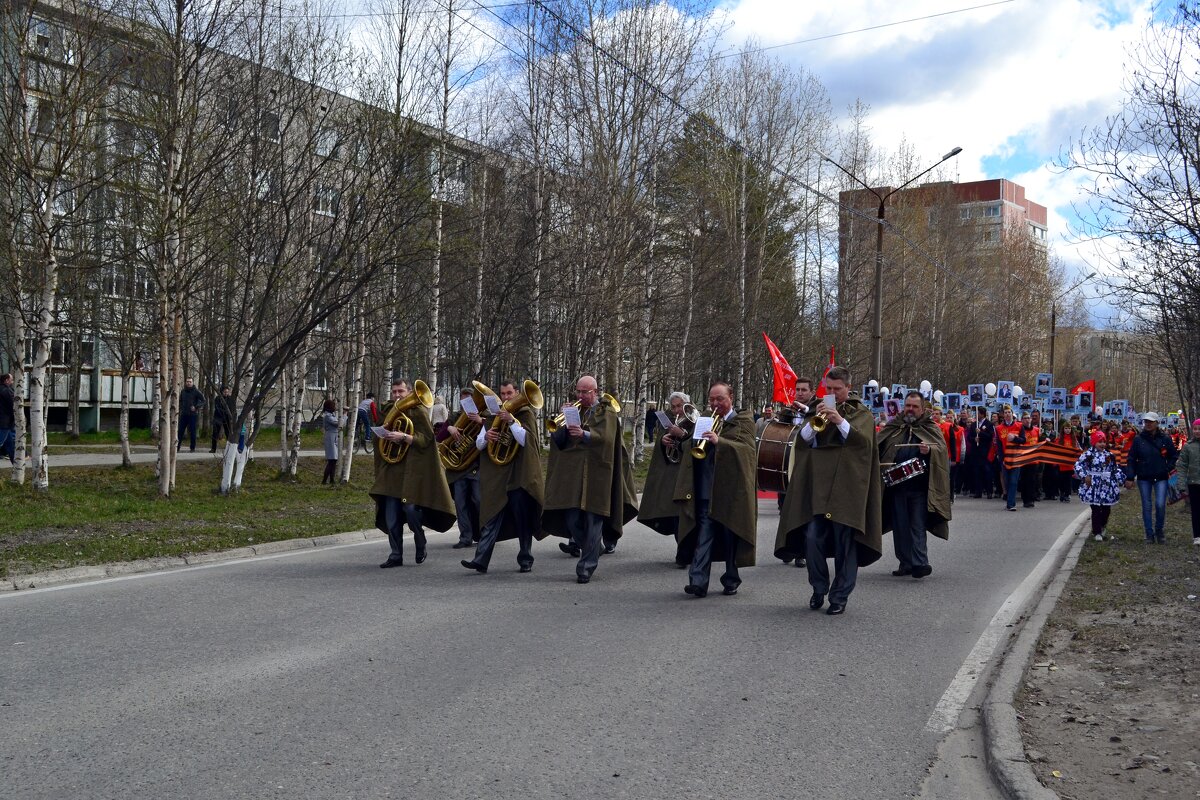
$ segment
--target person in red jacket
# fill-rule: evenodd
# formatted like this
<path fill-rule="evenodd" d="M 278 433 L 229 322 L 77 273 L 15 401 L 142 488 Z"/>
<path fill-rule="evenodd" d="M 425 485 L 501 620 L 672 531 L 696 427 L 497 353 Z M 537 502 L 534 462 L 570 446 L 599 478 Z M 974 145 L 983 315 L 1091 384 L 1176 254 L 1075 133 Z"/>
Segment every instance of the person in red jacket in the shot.
<path fill-rule="evenodd" d="M 1017 491 L 1021 473 L 1021 467 L 1008 468 L 1003 465 L 1004 455 L 1008 448 L 1014 445 L 1025 444 L 1027 440 L 1025 430 L 1022 424 L 1014 419 L 1011 405 L 1004 405 L 1001 420 L 996 427 L 995 445 L 996 449 L 996 459 L 1000 463 L 1001 481 L 1006 503 L 1007 510 L 1015 511 Z"/>

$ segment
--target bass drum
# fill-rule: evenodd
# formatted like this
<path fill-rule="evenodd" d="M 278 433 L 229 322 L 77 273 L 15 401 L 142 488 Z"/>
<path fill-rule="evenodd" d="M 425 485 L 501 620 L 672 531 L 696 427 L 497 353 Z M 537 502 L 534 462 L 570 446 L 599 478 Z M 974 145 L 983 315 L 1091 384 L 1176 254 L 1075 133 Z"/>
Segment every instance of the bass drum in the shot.
<path fill-rule="evenodd" d="M 793 450 L 800 427 L 787 422 L 771 421 L 765 426 L 758 444 L 757 457 L 757 486 L 759 491 L 786 492 L 792 470 L 794 458 Z"/>

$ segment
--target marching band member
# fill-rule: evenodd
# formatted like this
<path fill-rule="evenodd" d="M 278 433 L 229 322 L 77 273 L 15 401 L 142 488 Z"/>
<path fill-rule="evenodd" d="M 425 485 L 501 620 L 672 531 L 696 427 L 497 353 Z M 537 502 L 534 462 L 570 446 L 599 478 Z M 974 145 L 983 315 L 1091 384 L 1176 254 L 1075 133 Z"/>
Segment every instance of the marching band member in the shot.
<path fill-rule="evenodd" d="M 470 547 L 480 539 L 480 499 L 479 460 L 477 459 L 464 470 L 446 470 L 446 477 L 454 499 L 459 531 L 459 540 L 453 545 L 453 549 L 460 549 Z M 437 434 L 438 441 L 449 439 L 459 440 L 463 435 L 454 424 L 445 424 Z M 473 392 L 468 388 L 464 388 L 460 393 L 460 399 L 471 397 Z M 476 415 L 471 419 L 482 426 L 482 419 Z"/>
<path fill-rule="evenodd" d="M 639 506 L 638 517 L 639 521 L 661 534 L 676 537 L 678 529 L 678 509 L 673 500 L 674 492 L 680 465 L 691 445 L 691 435 L 694 425 L 684 414 L 685 406 L 691 404 L 691 397 L 677 390 L 669 396 L 667 417 L 676 421 L 669 427 L 664 429 L 656 423 L 653 452 Z M 680 568 L 684 568 L 690 563 L 692 553 L 678 546 L 674 562 Z"/>
<path fill-rule="evenodd" d="M 797 552 L 803 537 L 809 580 L 813 590 L 808 607 L 818 611 L 829 597 L 828 615 L 842 614 L 856 581 L 857 568 L 875 562 L 882 554 L 881 528 L 880 473 L 873 414 L 849 388 L 850 374 L 844 367 L 833 366 L 826 375 L 825 388 L 836 404 L 822 406 L 818 413 L 824 429 L 816 431 L 811 418 L 804 423 L 797 446 L 812 448 L 795 463 L 784 513 L 788 529 L 782 532 L 786 548 Z M 826 558 L 835 558 L 835 579 L 830 583 Z"/>
<path fill-rule="evenodd" d="M 793 537 L 800 544 L 799 549 L 793 552 L 786 547 L 787 531 L 794 529 L 791 523 L 796 521 L 785 518 L 784 512 L 786 505 L 786 493 L 780 493 L 779 501 L 780 521 L 777 530 L 775 556 L 785 564 L 794 561 L 796 567 L 805 569 L 804 545 L 802 536 Z M 812 379 L 805 377 L 797 377 L 795 384 L 795 399 L 789 407 L 794 414 L 793 425 L 803 425 L 812 412 L 812 406 L 815 396 Z M 799 460 L 807 457 L 809 448 L 796 446 L 793 451 L 793 465 Z M 807 525 L 807 519 L 799 523 Z"/>
<path fill-rule="evenodd" d="M 755 488 L 756 454 L 753 417 L 749 410 L 735 411 L 731 386 L 718 381 L 709 390 L 709 404 L 714 416 L 722 421 L 719 432 L 711 430 L 702 434 L 707 448 L 703 458 L 697 458 L 691 446 L 681 463 L 677 478 L 674 499 L 680 510 L 679 537 L 680 549 L 693 551 L 685 593 L 701 599 L 707 595 L 712 561 L 722 558 L 727 566 L 721 580 L 724 595 L 735 595 L 740 585 L 739 566 L 754 566 L 757 528 L 757 504 Z"/>
<path fill-rule="evenodd" d="M 478 459 L 481 493 L 481 515 L 486 521 L 473 559 L 460 561 L 463 567 L 486 574 L 496 542 L 515 538 L 519 540 L 518 564 L 520 573 L 530 572 L 534 561 L 531 551 L 532 540 L 540 523 L 544 494 L 544 481 L 536 415 L 531 405 L 525 405 L 512 414 L 504 409 L 497 417 L 507 425 L 518 449 L 517 455 L 507 464 L 497 464 L 485 453 Z M 502 434 L 500 430 L 484 426 L 475 441 L 477 449 L 484 451 L 492 443 L 500 441 Z M 517 384 L 509 379 L 499 385 L 500 402 L 506 403 L 519 395 Z"/>
<path fill-rule="evenodd" d="M 927 550 L 927 531 L 943 539 L 948 539 L 951 513 L 948 454 L 945 434 L 926 412 L 921 394 L 917 390 L 906 394 L 903 412 L 885 425 L 877 437 L 881 463 L 897 464 L 916 458 L 922 462 L 923 472 L 884 489 L 883 508 L 883 531 L 892 530 L 894 547 L 899 566 L 892 575 L 923 578 L 932 573 Z"/>
<path fill-rule="evenodd" d="M 619 414 L 600 401 L 596 379 L 585 374 L 579 378 L 576 387 L 580 419 L 580 425 L 564 424 L 552 433 L 540 537 L 554 535 L 566 537 L 569 543 L 559 546 L 579 557 L 576 572 L 578 583 L 588 584 L 598 564 L 601 547 L 610 553 L 621 534 L 623 525 L 637 515 L 636 497 L 622 439 Z"/>
<path fill-rule="evenodd" d="M 370 494 L 376 504 L 375 526 L 388 535 L 391 551 L 387 560 L 379 565 L 382 569 L 403 565 L 402 533 L 406 523 L 413 533 L 416 550 L 416 564 L 422 564 L 426 557 L 426 540 L 423 524 L 441 532 L 448 530 L 455 521 L 454 504 L 435 442 L 434 432 L 426 409 L 418 402 L 404 412 L 412 422 L 412 434 L 392 431 L 377 440 L 374 459 L 375 479 Z M 391 400 L 382 410 L 385 421 L 395 404 L 404 401 L 412 391 L 405 380 L 395 380 L 391 388 Z M 393 463 L 383 457 L 385 442 L 408 445 L 408 450 L 403 458 Z"/>

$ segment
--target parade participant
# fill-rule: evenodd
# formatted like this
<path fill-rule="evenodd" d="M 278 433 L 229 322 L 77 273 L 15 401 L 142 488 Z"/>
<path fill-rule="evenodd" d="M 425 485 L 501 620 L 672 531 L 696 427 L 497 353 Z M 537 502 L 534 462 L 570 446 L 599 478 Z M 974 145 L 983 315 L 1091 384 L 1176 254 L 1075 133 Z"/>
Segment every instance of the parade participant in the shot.
<path fill-rule="evenodd" d="M 892 530 L 894 547 L 899 566 L 892 575 L 925 578 L 932 573 L 927 550 L 927 531 L 947 541 L 949 533 L 950 505 L 949 463 L 945 434 L 926 412 L 920 392 L 911 390 L 906 396 L 902 414 L 892 419 L 877 436 L 881 464 L 898 464 L 913 459 L 920 459 L 925 470 L 883 490 L 882 531 Z"/>
<path fill-rule="evenodd" d="M 985 494 L 989 499 L 993 497 L 990 456 L 995 434 L 994 426 L 987 416 L 985 409 L 979 408 L 977 414 L 977 420 L 969 425 L 966 432 L 966 464 L 970 479 L 970 490 L 974 498 L 982 498 Z"/>
<path fill-rule="evenodd" d="M 1034 508 L 1039 495 L 1041 484 L 1041 463 L 1034 463 L 1021 468 L 1018 484 L 1024 508 Z M 1026 412 L 1021 415 L 1021 426 L 1025 444 L 1034 444 L 1041 440 L 1041 430 L 1034 422 L 1034 415 Z"/>
<path fill-rule="evenodd" d="M 799 545 L 797 552 L 787 550 L 785 529 L 790 531 L 790 527 L 785 526 L 783 512 L 786 505 L 786 492 L 780 492 L 778 500 L 778 506 L 780 513 L 780 523 L 777 529 L 775 556 L 785 564 L 794 562 L 796 568 L 806 568 L 806 561 L 804 554 L 804 539 L 801 534 L 793 538 Z M 788 408 L 793 415 L 792 421 L 795 426 L 803 425 L 806 420 L 814 411 L 812 407 L 815 397 L 815 393 L 812 380 L 807 377 L 797 377 L 795 384 L 795 398 Z M 793 460 L 793 473 L 795 470 L 795 462 L 807 456 L 808 447 L 795 447 L 792 454 Z"/>
<path fill-rule="evenodd" d="M 477 459 L 481 497 L 481 516 L 487 520 L 473 559 L 459 562 L 466 568 L 486 574 L 496 542 L 516 538 L 520 544 L 517 559 L 520 573 L 530 573 L 534 560 L 531 551 L 532 542 L 540 521 L 544 496 L 544 481 L 541 456 L 541 445 L 537 432 L 537 420 L 534 408 L 527 403 L 513 413 L 503 408 L 497 416 L 517 447 L 516 455 L 507 464 L 499 464 L 486 452 Z M 483 426 L 474 442 L 478 450 L 486 451 L 490 444 L 500 443 L 505 434 L 502 427 Z M 508 380 L 498 386 L 500 401 L 507 404 L 520 396 L 516 382 Z"/>
<path fill-rule="evenodd" d="M 696 448 L 689 447 L 679 469 L 674 495 L 679 512 L 679 531 L 680 551 L 693 551 L 685 593 L 701 599 L 707 595 L 712 561 L 725 560 L 725 571 L 721 578 L 724 595 L 735 595 L 741 583 L 738 567 L 754 565 L 757 527 L 757 505 L 755 489 L 755 455 L 754 420 L 749 410 L 735 411 L 733 392 L 728 384 L 719 381 L 708 390 L 711 415 L 721 421 L 719 432 L 715 428 L 703 433 L 703 457 L 697 457 Z"/>
<path fill-rule="evenodd" d="M 454 500 L 459 532 L 459 538 L 451 549 L 460 549 L 472 547 L 480 538 L 481 515 L 480 510 L 480 484 L 479 477 L 480 459 L 475 459 L 464 469 L 446 470 L 446 475 Z M 439 442 L 447 439 L 460 440 L 463 434 L 456 426 L 447 422 L 440 429 L 436 437 Z M 467 415 L 470 420 L 480 426 L 480 434 L 488 428 L 481 416 L 477 413 Z M 460 392 L 460 400 L 472 397 L 472 390 L 464 388 Z"/>
<path fill-rule="evenodd" d="M 1016 497 L 1021 471 L 1020 467 L 1007 468 L 1003 463 L 1005 452 L 1009 446 L 1022 444 L 1026 442 L 1025 430 L 1022 423 L 1014 420 L 1011 406 L 1005 405 L 1003 409 L 1002 421 L 996 428 L 995 444 L 996 448 L 996 461 L 1000 463 L 1002 487 L 1007 510 L 1016 511 Z"/>
<path fill-rule="evenodd" d="M 1079 493 L 1081 501 L 1088 504 L 1091 510 L 1091 532 L 1096 541 L 1103 541 L 1112 506 L 1118 501 L 1123 476 L 1114 456 L 1107 450 L 1107 438 L 1098 428 L 1090 435 L 1090 446 L 1076 461 L 1073 472 L 1080 481 Z"/>
<path fill-rule="evenodd" d="M 426 538 L 423 527 L 427 525 L 440 532 L 448 530 L 455 520 L 454 505 L 434 439 L 434 432 L 425 406 L 418 401 L 403 412 L 412 423 L 412 433 L 391 430 L 377 439 L 374 458 L 375 482 L 369 493 L 376 504 L 375 525 L 388 535 L 391 550 L 388 559 L 379 565 L 382 569 L 403 565 L 403 530 L 406 523 L 412 532 L 416 548 L 415 559 L 418 565 L 426 560 Z M 406 380 L 395 380 L 391 388 L 391 401 L 384 406 L 382 412 L 385 422 L 395 405 L 406 400 L 412 392 Z M 385 452 L 407 446 L 405 454 L 396 461 L 393 454 L 385 458 Z"/>
<path fill-rule="evenodd" d="M 1143 417 L 1143 430 L 1133 440 L 1129 448 L 1126 474 L 1126 488 L 1132 488 L 1136 479 L 1141 501 L 1144 531 L 1147 542 L 1165 543 L 1164 526 L 1169 475 L 1177 459 L 1177 453 L 1172 442 L 1159 428 L 1159 414 L 1149 411 Z"/>
<path fill-rule="evenodd" d="M 569 539 L 559 547 L 579 558 L 576 569 L 577 583 L 588 584 L 597 566 L 601 548 L 614 547 L 624 524 L 637 515 L 636 498 L 630 496 L 630 481 L 622 474 L 629 469 L 624 454 L 619 415 L 607 403 L 599 402 L 597 383 L 591 375 L 583 375 L 576 384 L 580 425 L 565 423 L 552 433 L 540 537 L 556 535 Z"/>
<path fill-rule="evenodd" d="M 1193 545 L 1200 545 L 1200 419 L 1195 419 L 1191 427 L 1191 438 L 1182 449 L 1177 464 L 1177 472 L 1182 483 L 1187 486 L 1193 537 Z"/>
<path fill-rule="evenodd" d="M 797 459 L 780 525 L 785 548 L 799 552 L 797 536 L 804 537 L 809 582 L 813 590 L 808 606 L 815 611 L 823 607 L 827 594 L 830 604 L 826 614 L 841 615 L 855 586 L 858 567 L 874 563 L 882 553 L 880 472 L 873 415 L 849 389 L 850 373 L 844 367 L 832 366 L 825 377 L 826 397 L 816 416 L 804 422 L 797 447 L 809 448 L 804 458 Z M 835 576 L 831 585 L 826 558 L 835 558 Z M 818 417 L 818 432 L 812 422 Z"/>
<path fill-rule="evenodd" d="M 638 520 L 660 534 L 677 538 L 679 510 L 673 499 L 681 462 L 687 458 L 686 450 L 690 448 L 691 432 L 695 424 L 685 415 L 685 407 L 691 405 L 691 399 L 687 394 L 677 391 L 669 395 L 667 417 L 673 424 L 664 429 L 656 419 L 653 452 L 639 506 Z M 687 568 L 693 555 L 679 544 L 676 549 L 675 562 L 678 568 Z"/>

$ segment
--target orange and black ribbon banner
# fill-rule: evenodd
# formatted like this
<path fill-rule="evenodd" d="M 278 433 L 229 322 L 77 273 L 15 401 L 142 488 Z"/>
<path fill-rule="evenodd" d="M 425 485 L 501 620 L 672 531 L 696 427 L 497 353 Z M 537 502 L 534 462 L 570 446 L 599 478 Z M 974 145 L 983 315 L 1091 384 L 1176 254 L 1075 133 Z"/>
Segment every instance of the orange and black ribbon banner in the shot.
<path fill-rule="evenodd" d="M 1017 444 L 1010 444 L 1005 448 L 1004 467 L 1010 469 L 1040 463 L 1073 468 L 1082 451 L 1073 445 L 1060 444 L 1055 442 L 1045 441 L 1045 442 L 1021 445 Z"/>

